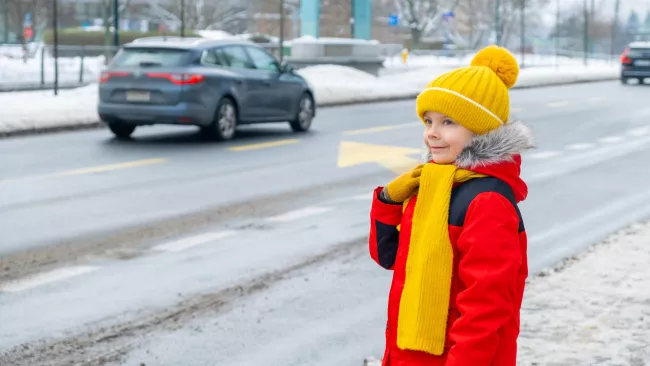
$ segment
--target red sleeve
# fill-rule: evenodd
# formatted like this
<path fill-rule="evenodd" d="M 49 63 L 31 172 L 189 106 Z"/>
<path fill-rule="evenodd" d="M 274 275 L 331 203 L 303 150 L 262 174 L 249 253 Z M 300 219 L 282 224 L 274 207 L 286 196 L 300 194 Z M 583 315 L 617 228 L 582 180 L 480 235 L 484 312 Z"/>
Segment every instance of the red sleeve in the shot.
<path fill-rule="evenodd" d="M 401 223 L 402 215 L 402 204 L 390 204 L 382 202 L 379 198 L 380 193 L 384 187 L 378 187 L 374 192 L 372 206 L 370 214 L 370 224 L 369 247 L 370 255 L 375 262 L 387 269 L 392 269 L 394 264 L 398 246 L 399 238 L 399 232 L 396 227 Z"/>
<path fill-rule="evenodd" d="M 461 315 L 453 324 L 449 332 L 450 339 L 455 343 L 450 349 L 446 366 L 487 366 L 491 365 L 499 343 L 499 330 L 510 320 L 516 305 L 516 287 L 517 275 L 522 264 L 522 258 L 518 235 L 519 227 L 519 219 L 514 205 L 499 193 L 487 192 L 479 195 L 474 199 L 468 208 L 463 229 L 457 241 L 459 253 L 459 265 L 458 272 L 465 289 L 458 294 L 456 302 Z"/>

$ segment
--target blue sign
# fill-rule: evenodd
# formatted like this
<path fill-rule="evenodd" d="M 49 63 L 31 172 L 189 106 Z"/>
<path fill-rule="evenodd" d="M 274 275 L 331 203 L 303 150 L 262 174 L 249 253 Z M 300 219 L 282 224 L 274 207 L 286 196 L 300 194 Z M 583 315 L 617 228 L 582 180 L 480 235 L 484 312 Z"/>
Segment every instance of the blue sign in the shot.
<path fill-rule="evenodd" d="M 24 18 L 24 25 L 27 26 L 31 26 L 32 22 L 32 20 L 31 13 L 25 13 Z"/>
<path fill-rule="evenodd" d="M 444 12 L 442 16 L 444 21 L 448 21 L 453 18 L 455 17 L 455 13 L 452 11 L 448 11 L 450 12 Z"/>
<path fill-rule="evenodd" d="M 388 25 L 392 27 L 396 27 L 397 26 L 399 22 L 399 18 L 398 15 L 391 14 L 388 18 Z"/>

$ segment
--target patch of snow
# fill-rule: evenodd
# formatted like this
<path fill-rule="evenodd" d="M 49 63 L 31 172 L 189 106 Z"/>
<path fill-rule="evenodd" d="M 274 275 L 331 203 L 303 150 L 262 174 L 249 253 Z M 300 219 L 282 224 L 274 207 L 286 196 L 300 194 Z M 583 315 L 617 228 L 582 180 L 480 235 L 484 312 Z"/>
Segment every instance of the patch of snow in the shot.
<path fill-rule="evenodd" d="M 195 32 L 201 36 L 201 37 L 214 40 L 218 40 L 235 38 L 236 37 L 232 34 L 228 32 L 221 30 L 198 30 Z"/>
<path fill-rule="evenodd" d="M 347 38 L 342 38 L 324 37 L 316 38 L 312 36 L 307 35 L 292 40 L 293 43 L 298 44 L 345 44 L 349 45 L 356 44 L 380 44 L 380 42 L 376 40 L 370 40 Z"/>
<path fill-rule="evenodd" d="M 42 48 L 36 52 L 35 57 L 30 58 L 25 61 L 21 58 L 0 57 L 0 82 L 3 84 L 9 84 L 40 83 L 41 79 L 41 56 Z M 60 57 L 58 60 L 59 74 L 59 81 L 63 83 L 78 82 L 82 68 L 82 62 L 81 57 Z M 104 56 L 86 57 L 83 60 L 83 78 L 84 82 L 92 82 L 97 81 L 104 67 L 106 60 Z M 43 65 L 45 83 L 51 83 L 54 81 L 55 59 L 46 52 Z"/>
<path fill-rule="evenodd" d="M 475 53 L 458 53 L 447 56 L 442 52 L 436 55 L 409 55 L 406 64 L 403 63 L 401 54 L 391 57 L 386 58 L 383 65 L 387 68 L 392 69 L 417 69 L 438 66 L 443 66 L 460 67 L 469 65 Z M 561 56 L 532 54 L 526 54 L 523 59 L 525 67 L 540 67 L 569 66 L 584 67 L 584 61 L 582 58 Z M 618 60 L 611 61 L 600 59 L 589 59 L 588 67 L 599 66 L 610 66 L 618 64 Z M 513 53 L 518 62 L 521 62 L 521 53 Z"/>
<path fill-rule="evenodd" d="M 519 339 L 519 365 L 650 365 L 650 265 L 650 222 L 634 225 L 619 232 L 577 257 L 569 258 L 556 267 L 545 271 L 539 276 L 530 279 L 526 289 L 521 315 L 521 333 Z"/>

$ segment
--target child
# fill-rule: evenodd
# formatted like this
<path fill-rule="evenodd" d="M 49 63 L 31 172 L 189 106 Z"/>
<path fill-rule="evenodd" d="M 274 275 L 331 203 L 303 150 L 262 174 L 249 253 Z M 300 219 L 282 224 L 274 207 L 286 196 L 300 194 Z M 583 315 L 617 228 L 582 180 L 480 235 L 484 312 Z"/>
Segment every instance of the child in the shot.
<path fill-rule="evenodd" d="M 527 186 L 520 177 L 521 152 L 533 146 L 530 131 L 521 122 L 509 122 L 509 88 L 515 84 L 519 70 L 515 57 L 503 48 L 491 46 L 480 51 L 469 66 L 450 71 L 433 80 L 417 98 L 417 113 L 425 125 L 424 142 L 428 150 L 428 162 L 376 189 L 371 212 L 370 252 L 372 258 L 383 267 L 394 271 L 389 297 L 384 366 L 515 366 L 520 319 L 519 315 L 527 273 L 527 241 L 523 223 L 517 204 L 526 198 Z"/>

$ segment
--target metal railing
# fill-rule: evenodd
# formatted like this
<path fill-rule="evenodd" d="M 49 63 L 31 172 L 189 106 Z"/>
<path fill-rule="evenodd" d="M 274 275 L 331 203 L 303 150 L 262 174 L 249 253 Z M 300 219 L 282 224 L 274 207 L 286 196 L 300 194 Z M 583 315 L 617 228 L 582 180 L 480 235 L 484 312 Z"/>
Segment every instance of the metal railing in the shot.
<path fill-rule="evenodd" d="M 0 91 L 28 90 L 37 89 L 52 89 L 56 81 L 61 88 L 80 86 L 97 81 L 106 64 L 115 54 L 119 48 L 111 46 L 68 46 L 62 45 L 58 47 L 58 58 L 55 63 L 53 46 L 40 45 L 37 49 L 21 57 L 9 57 L 0 55 Z M 58 75 L 55 74 L 58 66 Z"/>

